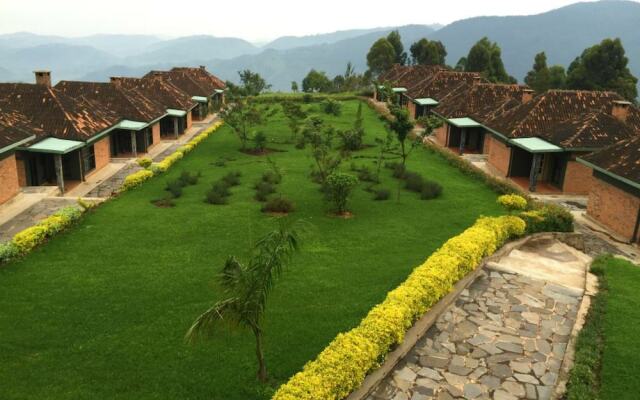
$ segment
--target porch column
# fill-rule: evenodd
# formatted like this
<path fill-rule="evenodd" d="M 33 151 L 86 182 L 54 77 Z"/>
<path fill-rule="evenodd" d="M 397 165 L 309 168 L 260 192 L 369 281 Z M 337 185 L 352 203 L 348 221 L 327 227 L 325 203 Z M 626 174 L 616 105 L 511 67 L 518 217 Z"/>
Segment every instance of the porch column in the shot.
<path fill-rule="evenodd" d="M 55 169 L 57 184 L 60 190 L 61 194 L 64 194 L 65 190 L 64 183 L 64 178 L 62 160 L 62 156 L 59 154 L 54 154 L 54 159 Z"/>
<path fill-rule="evenodd" d="M 131 132 L 130 130 L 131 140 L 131 147 L 132 153 L 134 157 L 137 157 L 137 146 L 136 135 L 136 131 L 132 130 Z"/>
<path fill-rule="evenodd" d="M 530 180 L 529 191 L 531 192 L 535 192 L 537 183 L 538 173 L 542 157 L 542 154 L 538 153 L 534 153 L 533 156 L 532 164 L 530 174 Z"/>
<path fill-rule="evenodd" d="M 179 130 L 178 117 L 173 117 L 173 123 L 175 138 L 178 139 L 179 135 Z"/>
<path fill-rule="evenodd" d="M 461 133 L 459 150 L 459 154 L 463 156 L 464 150 L 466 139 L 466 128 L 461 128 Z"/>

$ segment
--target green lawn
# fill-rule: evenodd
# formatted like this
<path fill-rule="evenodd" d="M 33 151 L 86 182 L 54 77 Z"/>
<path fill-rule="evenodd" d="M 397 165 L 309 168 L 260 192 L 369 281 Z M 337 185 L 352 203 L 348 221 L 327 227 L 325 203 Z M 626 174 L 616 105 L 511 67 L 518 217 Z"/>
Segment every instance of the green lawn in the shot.
<path fill-rule="evenodd" d="M 606 255 L 595 260 L 592 266 L 592 271 L 600 276 L 600 291 L 594 299 L 585 325 L 576 344 L 576 364 L 572 370 L 568 390 L 568 400 L 582 400 L 597 399 L 608 400 L 637 399 L 640 392 L 640 335 L 640 267 L 627 261 Z"/>
<path fill-rule="evenodd" d="M 196 346 L 185 346 L 182 337 L 194 319 L 220 296 L 216 289 L 215 277 L 227 255 L 246 256 L 249 243 L 274 226 L 274 221 L 260 212 L 261 205 L 253 199 L 253 184 L 268 167 L 264 158 L 239 153 L 239 140 L 224 126 L 164 175 L 99 207 L 77 225 L 23 259 L 0 269 L 0 399 L 221 399 L 230 400 L 267 399 L 271 391 L 316 356 L 337 334 L 356 325 L 367 312 L 445 240 L 470 226 L 478 216 L 500 214 L 495 194 L 424 149 L 415 150 L 408 167 L 444 185 L 443 197 L 425 202 L 404 191 L 400 201 L 375 202 L 361 187 L 356 190 L 351 204 L 355 217 L 350 220 L 330 217 L 316 185 L 309 180 L 310 152 L 281 143 L 291 135 L 280 111 L 263 128 L 279 151 L 270 155 L 286 173 L 279 191 L 296 202 L 297 210 L 292 216 L 309 221 L 314 227 L 303 248 L 271 294 L 265 325 L 266 360 L 272 382 L 264 387 L 255 380 L 254 340 L 250 333 L 221 331 L 214 339 Z M 174 208 L 158 208 L 149 201 L 162 195 L 165 182 L 185 170 L 203 172 L 199 185 L 187 187 Z M 242 185 L 234 189 L 228 206 L 214 206 L 203 203 L 204 194 L 212 182 L 234 169 L 242 172 Z M 370 144 L 384 130 L 375 113 L 364 106 L 366 139 Z M 358 102 L 345 102 L 342 117 L 324 117 L 340 129 L 352 126 Z M 371 164 L 372 148 L 357 154 L 357 164 Z M 383 186 L 393 189 L 398 185 L 385 168 Z M 213 165 L 220 157 L 234 158 L 224 168 Z"/>

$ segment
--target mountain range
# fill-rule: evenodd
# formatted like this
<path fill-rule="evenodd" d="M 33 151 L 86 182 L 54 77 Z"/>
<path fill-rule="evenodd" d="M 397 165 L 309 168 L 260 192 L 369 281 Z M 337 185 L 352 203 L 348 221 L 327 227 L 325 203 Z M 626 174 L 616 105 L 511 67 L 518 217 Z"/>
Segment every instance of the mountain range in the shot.
<path fill-rule="evenodd" d="M 448 52 L 447 62 L 453 66 L 477 40 L 486 36 L 500 45 L 505 65 L 510 74 L 521 80 L 530 68 L 536 53 L 546 51 L 550 64 L 560 64 L 566 66 L 585 49 L 609 37 L 621 37 L 630 61 L 630 67 L 636 76 L 640 76 L 640 32 L 637 27 L 640 16 L 640 2 L 607 0 L 596 2 L 578 3 L 537 15 L 497 17 L 478 17 L 457 21 L 445 26 L 415 25 L 348 30 L 324 34 L 297 37 L 285 36 L 260 46 L 238 38 L 223 38 L 203 35 L 169 39 L 147 35 L 95 35 L 77 38 L 38 35 L 26 32 L 0 35 L 0 81 L 33 81 L 32 74 L 33 69 L 52 69 L 54 80 L 67 79 L 104 81 L 114 75 L 139 76 L 151 69 L 159 69 L 179 65 L 204 65 L 221 78 L 236 81 L 238 70 L 249 69 L 260 73 L 277 90 L 288 90 L 292 81 L 300 81 L 311 68 L 325 71 L 330 76 L 342 73 L 350 61 L 358 72 L 366 70 L 366 53 L 374 41 L 395 29 L 399 30 L 406 50 L 415 41 L 423 37 L 444 42 Z"/>

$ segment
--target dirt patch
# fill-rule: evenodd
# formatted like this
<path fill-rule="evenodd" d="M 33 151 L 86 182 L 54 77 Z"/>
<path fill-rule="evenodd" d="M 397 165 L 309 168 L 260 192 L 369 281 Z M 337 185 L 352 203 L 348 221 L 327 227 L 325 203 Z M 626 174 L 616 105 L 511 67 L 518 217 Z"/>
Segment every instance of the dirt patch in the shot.
<path fill-rule="evenodd" d="M 171 199 L 159 199 L 155 200 L 152 200 L 151 203 L 160 208 L 170 208 L 175 207 L 175 202 Z"/>
<path fill-rule="evenodd" d="M 261 150 L 254 149 L 250 149 L 240 150 L 242 153 L 249 155 L 256 156 L 263 156 L 268 155 L 272 153 L 283 152 L 285 152 L 285 150 L 274 149 L 270 148 L 266 148 Z"/>
<path fill-rule="evenodd" d="M 336 213 L 332 212 L 328 214 L 329 216 L 339 218 L 346 219 L 350 219 L 355 217 L 356 216 L 352 213 L 348 211 L 341 213 Z"/>

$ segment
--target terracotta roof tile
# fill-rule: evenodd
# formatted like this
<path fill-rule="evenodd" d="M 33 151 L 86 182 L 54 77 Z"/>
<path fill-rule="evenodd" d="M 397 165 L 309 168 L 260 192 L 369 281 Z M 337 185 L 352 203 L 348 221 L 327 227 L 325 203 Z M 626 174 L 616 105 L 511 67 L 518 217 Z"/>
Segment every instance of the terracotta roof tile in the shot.
<path fill-rule="evenodd" d="M 597 152 L 584 157 L 585 160 L 593 164 L 614 174 L 640 184 L 640 134 L 637 135 Z"/>
<path fill-rule="evenodd" d="M 135 89 L 139 91 L 149 98 L 151 98 L 162 104 L 166 108 L 188 111 L 197 105 L 186 92 L 184 92 L 172 84 L 168 80 L 149 78 L 132 78 L 119 77 L 112 78 L 115 85 L 122 85 L 122 87 L 129 89 Z"/>
<path fill-rule="evenodd" d="M 471 85 L 475 83 L 481 83 L 486 82 L 478 73 L 449 71 L 442 70 L 426 78 L 407 87 L 406 95 L 412 99 L 425 98 L 431 98 L 439 101 L 457 90 L 459 90 L 466 85 Z"/>

